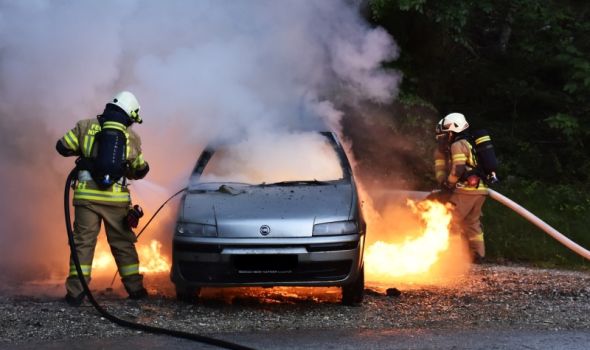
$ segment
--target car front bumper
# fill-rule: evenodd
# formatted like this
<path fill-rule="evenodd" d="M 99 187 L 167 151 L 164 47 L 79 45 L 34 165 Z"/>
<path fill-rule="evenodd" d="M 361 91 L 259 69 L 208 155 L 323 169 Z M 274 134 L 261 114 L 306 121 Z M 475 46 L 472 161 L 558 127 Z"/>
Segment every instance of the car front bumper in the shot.
<path fill-rule="evenodd" d="M 349 284 L 355 280 L 361 268 L 363 259 L 364 235 L 356 234 L 352 235 L 304 237 L 300 238 L 255 238 L 249 239 L 190 237 L 175 236 L 173 243 L 173 264 L 170 278 L 178 287 L 187 288 L 206 286 L 338 286 Z"/>

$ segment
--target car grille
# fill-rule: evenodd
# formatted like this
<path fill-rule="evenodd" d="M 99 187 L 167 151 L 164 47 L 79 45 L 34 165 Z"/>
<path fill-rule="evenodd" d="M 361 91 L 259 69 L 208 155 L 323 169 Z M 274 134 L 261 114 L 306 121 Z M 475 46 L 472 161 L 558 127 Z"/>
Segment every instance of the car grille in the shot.
<path fill-rule="evenodd" d="M 215 244 L 206 244 L 184 243 L 174 243 L 174 250 L 180 252 L 204 253 L 221 253 L 222 249 L 221 245 Z"/>
<path fill-rule="evenodd" d="M 333 251 L 348 250 L 357 249 L 359 241 L 353 241 L 351 242 L 326 243 L 320 244 L 311 244 L 306 246 L 307 250 L 310 252 Z"/>
<path fill-rule="evenodd" d="M 252 248 L 266 248 L 270 249 L 275 248 L 298 248 L 303 247 L 309 252 L 335 251 L 348 250 L 352 250 L 358 247 L 358 241 L 353 241 L 349 242 L 325 243 L 301 245 L 265 245 L 263 246 L 257 245 L 223 246 L 226 248 L 241 248 L 245 249 Z M 174 248 L 175 251 L 184 252 L 207 253 L 220 253 L 223 249 L 222 245 L 216 244 L 190 243 L 175 243 Z"/>
<path fill-rule="evenodd" d="M 216 263 L 180 261 L 178 265 L 182 276 L 190 282 L 213 283 L 254 283 L 277 282 L 336 281 L 345 279 L 351 271 L 352 261 L 348 260 L 344 261 L 312 262 L 298 263 L 296 255 L 234 255 L 230 263 L 224 264 Z"/>

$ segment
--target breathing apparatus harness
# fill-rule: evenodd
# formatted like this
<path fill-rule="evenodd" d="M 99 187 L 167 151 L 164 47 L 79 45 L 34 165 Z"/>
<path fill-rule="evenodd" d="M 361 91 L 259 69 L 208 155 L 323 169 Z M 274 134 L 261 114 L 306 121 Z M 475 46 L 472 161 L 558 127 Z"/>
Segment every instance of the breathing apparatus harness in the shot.
<path fill-rule="evenodd" d="M 455 142 L 461 140 L 465 140 L 469 143 L 472 156 L 476 164 L 467 164 L 471 168 L 462 175 L 459 180 L 466 183 L 472 187 L 479 187 L 480 181 L 482 181 L 489 186 L 499 181 L 496 174 L 498 163 L 489 133 L 485 130 L 477 130 L 471 133 L 467 130 L 457 133 L 449 132 L 436 135 L 439 151 L 444 154 L 445 160 L 447 163 L 447 170 L 450 165 L 448 164 L 450 157 L 450 145 Z"/>
<path fill-rule="evenodd" d="M 128 170 L 129 164 L 127 160 L 128 154 L 129 135 L 127 130 L 135 121 L 120 107 L 109 102 L 105 107 L 103 114 L 96 116 L 101 129 L 96 134 L 89 153 L 86 157 L 81 157 L 77 162 L 78 169 L 87 171 L 98 187 L 103 190 L 111 187 L 114 183 L 119 182 L 122 186 L 126 186 L 126 179 L 125 175 Z"/>
<path fill-rule="evenodd" d="M 110 313 L 99 304 L 92 295 L 84 276 L 76 249 L 70 214 L 70 189 L 75 183 L 79 169 L 76 166 L 69 174 L 66 180 L 64 192 L 64 207 L 65 221 L 71 255 L 74 262 L 78 277 L 86 296 L 95 309 L 105 318 L 114 323 L 127 328 L 143 331 L 155 334 L 162 334 L 180 338 L 192 340 L 211 345 L 227 349 L 248 350 L 252 348 L 226 341 L 206 336 L 180 331 L 163 328 L 137 323 L 122 319 Z M 186 189 L 182 189 L 167 200 L 155 213 L 144 227 L 140 233 L 141 234 L 157 214 L 167 202 Z"/>

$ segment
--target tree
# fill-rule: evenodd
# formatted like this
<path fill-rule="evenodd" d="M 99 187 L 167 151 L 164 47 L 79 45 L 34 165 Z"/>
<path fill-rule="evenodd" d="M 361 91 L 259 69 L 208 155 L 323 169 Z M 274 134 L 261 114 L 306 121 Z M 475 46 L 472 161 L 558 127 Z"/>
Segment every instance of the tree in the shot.
<path fill-rule="evenodd" d="M 405 93 L 418 95 L 431 102 L 442 114 L 452 111 L 464 111 L 476 124 L 488 126 L 500 146 L 506 172 L 525 178 L 542 178 L 547 181 L 557 181 L 569 176 L 570 180 L 587 181 L 590 173 L 590 158 L 583 148 L 589 143 L 590 83 L 590 3 L 536 0 L 493 1 L 489 0 L 372 0 L 370 3 L 374 22 L 385 27 L 394 36 L 401 48 L 401 58 L 395 65 L 404 72 L 405 79 L 401 88 Z"/>

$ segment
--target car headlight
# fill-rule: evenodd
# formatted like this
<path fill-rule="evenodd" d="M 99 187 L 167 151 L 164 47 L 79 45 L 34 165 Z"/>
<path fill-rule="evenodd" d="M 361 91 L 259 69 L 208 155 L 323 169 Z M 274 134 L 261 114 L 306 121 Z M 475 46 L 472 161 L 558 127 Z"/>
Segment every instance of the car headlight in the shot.
<path fill-rule="evenodd" d="M 184 236 L 190 236 L 213 237 L 217 237 L 217 227 L 214 225 L 199 224 L 191 223 L 178 223 L 176 229 L 176 234 Z"/>
<path fill-rule="evenodd" d="M 314 225 L 313 230 L 313 236 L 332 235 L 336 235 L 351 234 L 358 233 L 358 230 L 356 221 L 341 221 L 339 222 L 334 222 L 318 224 Z"/>

